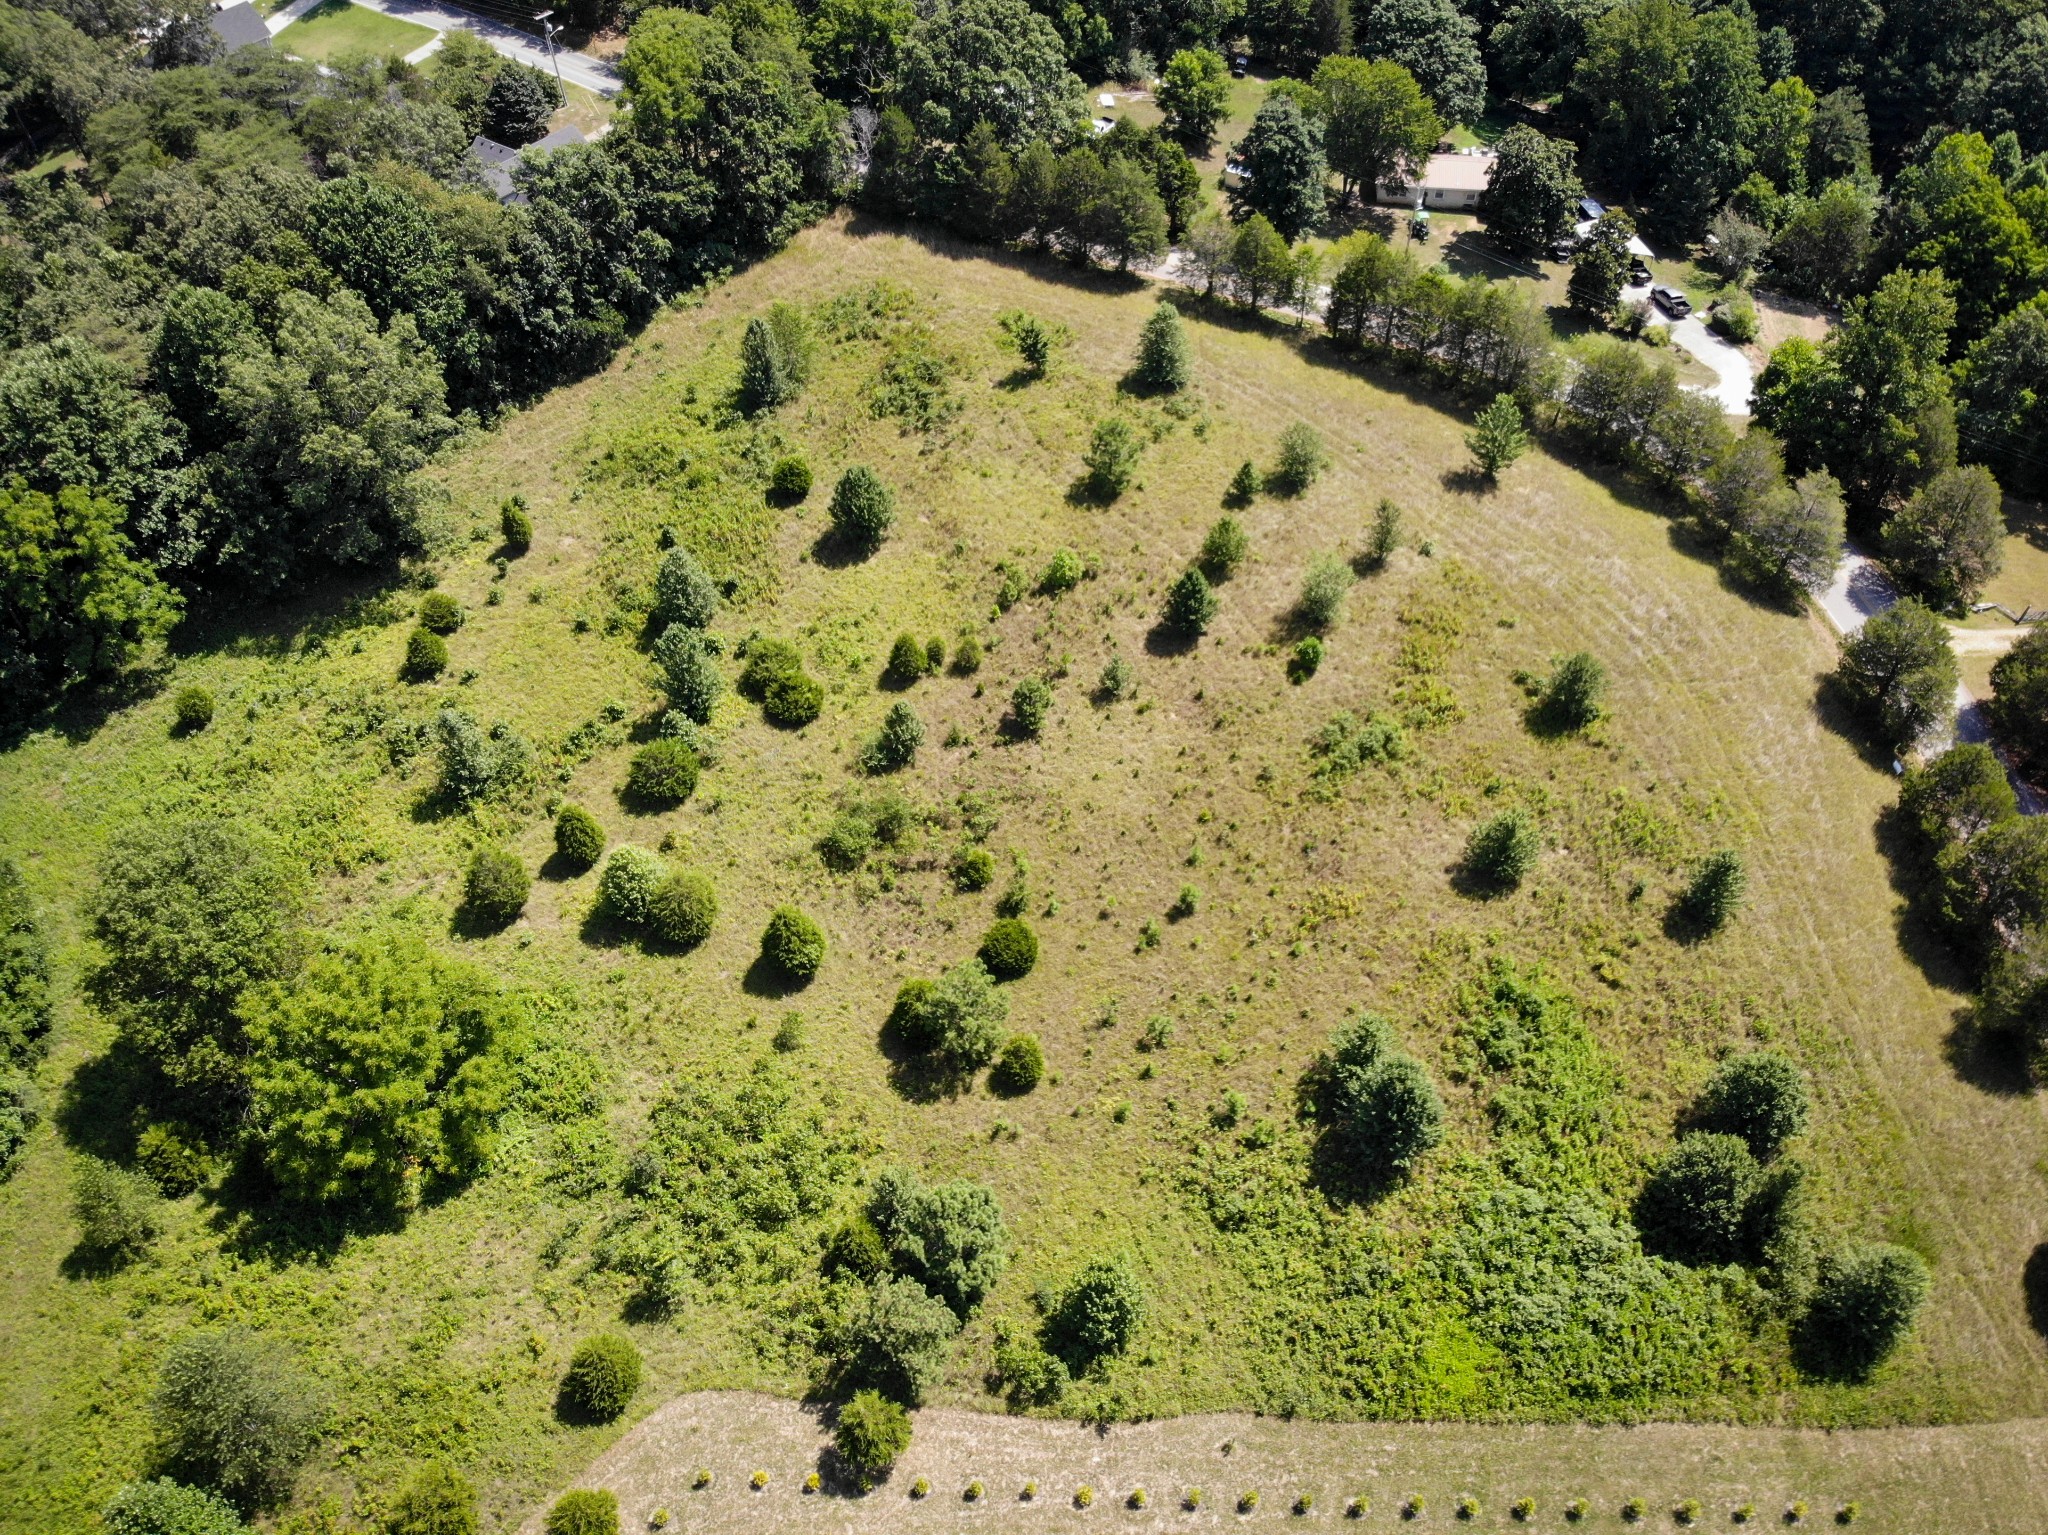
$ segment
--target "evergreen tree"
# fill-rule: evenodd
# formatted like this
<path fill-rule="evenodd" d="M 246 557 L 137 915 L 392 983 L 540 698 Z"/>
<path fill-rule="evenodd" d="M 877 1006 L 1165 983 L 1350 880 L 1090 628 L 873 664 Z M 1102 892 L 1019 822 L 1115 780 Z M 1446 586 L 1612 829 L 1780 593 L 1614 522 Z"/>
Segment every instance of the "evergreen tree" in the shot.
<path fill-rule="evenodd" d="M 1489 479 L 1496 478 L 1502 469 L 1512 464 L 1526 449 L 1528 441 L 1520 406 L 1511 394 L 1501 393 L 1476 417 L 1473 431 L 1467 435 L 1466 442 L 1481 470 Z"/>
<path fill-rule="evenodd" d="M 1187 339 L 1177 308 L 1162 301 L 1147 320 L 1141 334 L 1134 375 L 1137 382 L 1149 389 L 1168 392 L 1178 391 L 1188 384 L 1190 363 Z"/>
<path fill-rule="evenodd" d="M 749 320 L 742 339 L 740 393 L 743 408 L 750 413 L 758 413 L 771 409 L 788 398 L 792 391 L 781 347 L 773 329 L 763 317 L 756 316 Z"/>

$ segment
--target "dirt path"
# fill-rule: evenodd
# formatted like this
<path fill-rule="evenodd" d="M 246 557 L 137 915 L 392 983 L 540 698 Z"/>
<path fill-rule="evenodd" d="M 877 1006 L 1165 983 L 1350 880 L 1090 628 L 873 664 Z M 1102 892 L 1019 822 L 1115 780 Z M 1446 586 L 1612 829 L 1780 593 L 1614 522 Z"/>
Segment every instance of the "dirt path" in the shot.
<path fill-rule="evenodd" d="M 1565 1506 L 1583 1496 L 1591 1509 L 1577 1530 L 1623 1530 L 1622 1504 L 1642 1497 L 1651 1515 L 1634 1529 L 1669 1530 L 1678 1504 L 1700 1503 L 1699 1529 L 1727 1529 L 1738 1506 L 1755 1505 L 1754 1529 L 1782 1528 L 1792 1502 L 1808 1504 L 1805 1527 L 1833 1527 L 1836 1509 L 1855 1501 L 1859 1530 L 2034 1535 L 2048 1527 L 2048 1423 L 2036 1421 L 1926 1429 L 1824 1431 L 1665 1424 L 1610 1428 L 1295 1422 L 1243 1415 L 1210 1415 L 1099 1430 L 1082 1425 L 938 1409 L 917 1414 L 915 1440 L 890 1481 L 863 1499 L 802 1491 L 804 1478 L 819 1467 L 828 1438 L 817 1414 L 791 1401 L 747 1393 L 698 1393 L 670 1400 L 620 1440 L 577 1483 L 616 1491 L 626 1532 L 647 1530 L 656 1508 L 669 1510 L 669 1531 L 815 1531 L 846 1535 L 956 1534 L 973 1529 L 1187 1531 L 1252 1527 L 1447 1530 L 1566 1529 Z M 1516 1522 L 1509 1506 L 1522 1496 L 1536 1500 L 1535 1518 Z M 1239 1516 L 1235 1502 L 1246 1489 L 1260 1494 L 1255 1511 Z M 1401 1506 L 1413 1494 L 1425 1500 L 1421 1516 L 1405 1521 Z M 1342 1516 L 1354 1496 L 1371 1505 L 1355 1523 Z M 1477 1497 L 1478 1516 L 1458 1519 L 1458 1499 Z M 1186 1488 L 1205 1491 L 1199 1511 L 1182 1508 Z M 712 1471 L 711 1486 L 692 1489 L 699 1467 Z M 979 1479 L 986 1495 L 969 1503 L 963 1491 Z M 1092 1487 L 1092 1507 L 1077 1508 L 1075 1493 Z M 929 1481 L 929 1497 L 910 1495 L 917 1478 Z M 1305 1516 L 1292 1513 L 1296 1497 L 1313 1499 Z M 1148 1494 L 1142 1511 L 1128 1504 L 1136 1488 Z M 769 1475 L 761 1491 L 748 1485 L 755 1470 Z M 536 1510 L 523 1535 L 540 1531 Z"/>

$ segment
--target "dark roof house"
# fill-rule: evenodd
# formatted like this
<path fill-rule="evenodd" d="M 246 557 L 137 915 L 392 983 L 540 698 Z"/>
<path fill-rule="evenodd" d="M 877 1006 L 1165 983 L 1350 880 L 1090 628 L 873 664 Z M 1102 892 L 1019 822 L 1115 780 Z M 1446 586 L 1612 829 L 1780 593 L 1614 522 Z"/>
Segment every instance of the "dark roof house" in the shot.
<path fill-rule="evenodd" d="M 209 27 L 222 44 L 224 52 L 232 53 L 245 46 L 270 46 L 271 34 L 263 18 L 247 0 L 214 11 L 209 21 Z"/>
<path fill-rule="evenodd" d="M 521 149 L 503 144 L 480 134 L 471 142 L 469 153 L 478 161 L 483 178 L 500 203 L 519 203 L 525 200 L 515 186 L 511 173 L 522 153 Z M 567 145 L 585 142 L 584 135 L 572 125 L 554 131 L 527 147 L 535 152 L 546 153 Z"/>

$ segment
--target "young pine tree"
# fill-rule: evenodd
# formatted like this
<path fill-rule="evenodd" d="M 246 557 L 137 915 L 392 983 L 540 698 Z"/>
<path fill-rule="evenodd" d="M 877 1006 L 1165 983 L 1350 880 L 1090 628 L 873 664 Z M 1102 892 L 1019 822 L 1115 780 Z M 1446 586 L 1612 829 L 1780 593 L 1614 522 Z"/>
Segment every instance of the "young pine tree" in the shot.
<path fill-rule="evenodd" d="M 1141 335 L 1134 373 L 1135 380 L 1147 389 L 1163 392 L 1176 392 L 1186 387 L 1189 380 L 1190 360 L 1187 339 L 1177 310 L 1169 303 L 1161 302 L 1146 322 Z"/>
<path fill-rule="evenodd" d="M 1520 406 L 1511 394 L 1501 393 L 1476 417 L 1473 431 L 1466 436 L 1466 443 L 1480 469 L 1489 480 L 1497 478 L 1500 471 L 1513 463 L 1527 449 L 1528 439 Z"/>
<path fill-rule="evenodd" d="M 742 341 L 740 391 L 742 407 L 750 414 L 768 410 L 783 402 L 792 392 L 788 369 L 775 331 L 764 318 L 757 316 L 748 322 Z"/>

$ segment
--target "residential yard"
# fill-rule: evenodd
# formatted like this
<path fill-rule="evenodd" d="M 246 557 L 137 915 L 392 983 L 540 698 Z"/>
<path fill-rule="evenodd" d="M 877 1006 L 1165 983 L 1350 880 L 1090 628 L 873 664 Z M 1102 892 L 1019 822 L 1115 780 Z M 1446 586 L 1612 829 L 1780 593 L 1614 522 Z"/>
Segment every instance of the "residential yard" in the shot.
<path fill-rule="evenodd" d="M 1261 1411 L 1228 1432 L 1276 1468 L 1298 1445 L 1319 1499 L 1349 1495 L 1361 1444 L 1414 1444 L 1417 1429 L 1342 1434 L 1308 1420 L 1909 1425 L 2048 1416 L 2048 1361 L 2023 1281 L 2043 1236 L 2048 1137 L 2038 1099 L 1973 1038 L 1940 956 L 1903 919 L 1874 828 L 1896 784 L 1816 707 L 1832 631 L 1732 592 L 1637 484 L 1539 449 L 1483 494 L 1468 487 L 1465 408 L 1397 370 L 1361 369 L 1307 334 L 1217 309 L 1191 315 L 1195 386 L 1186 404 L 1119 392 L 1152 293 L 1140 284 L 837 219 L 655 324 L 607 370 L 480 434 L 434 471 L 449 497 L 434 577 L 468 612 L 442 682 L 395 684 L 417 591 L 338 590 L 184 639 L 162 691 L 0 754 L 0 838 L 55 924 L 66 1001 L 43 1080 L 52 1108 L 0 1202 L 0 1483 L 13 1529 L 71 1535 L 144 1460 L 148 1397 L 167 1343 L 193 1326 L 246 1322 L 295 1345 L 333 1396 L 332 1429 L 303 1489 L 371 1510 L 418 1461 L 447 1457 L 482 1487 L 487 1530 L 510 1530 L 673 1394 L 734 1388 L 799 1398 L 821 1378 L 818 1242 L 882 1166 L 983 1181 L 1002 1204 L 1016 1258 L 954 1347 L 937 1406 L 985 1410 L 997 1326 L 1033 1327 L 1035 1294 L 1099 1255 L 1128 1254 L 1149 1299 L 1136 1345 L 1057 1410 L 1112 1419 Z M 553 1049 L 591 1074 L 580 1118 L 515 1115 L 490 1173 L 391 1229 L 294 1233 L 223 1185 L 174 1202 L 152 1255 L 113 1274 L 73 1268 L 72 1148 L 120 1145 L 124 1121 L 106 1109 L 108 1027 L 76 999 L 90 871 L 119 826 L 223 803 L 316 871 L 321 928 L 404 927 L 551 1001 Z M 1633 1195 L 1721 1054 L 1766 1043 L 1793 1053 L 1814 1083 L 1816 1117 L 1800 1146 L 1823 1239 L 1890 1238 L 1921 1250 L 1937 1278 L 1913 1339 L 1869 1386 L 1818 1385 L 1792 1368 L 1784 1326 L 1736 1277 L 1644 1259 L 1628 1222 Z M 827 1214 L 754 1235 L 757 1263 L 695 1272 L 673 1316 L 653 1319 L 605 1252 L 651 1103 L 679 1084 L 726 1093 L 762 1060 L 849 1150 Z M 734 588 L 715 633 L 790 638 L 827 691 L 820 719 L 791 733 L 729 693 L 711 724 L 719 758 L 685 806 L 651 814 L 619 797 L 627 760 L 659 709 L 642 623 L 666 528 Z M 885 1047 L 896 988 L 971 954 L 1014 870 L 1043 956 L 1008 993 L 1011 1026 L 1040 1035 L 1051 1071 L 1029 1097 L 923 1091 Z M 1406 1186 L 1364 1202 L 1326 1185 L 1298 1094 L 1334 1026 L 1360 1007 L 1385 1013 L 1446 1094 L 1449 1140 Z M 589 920 L 596 875 L 558 876 L 549 817 L 558 797 L 715 881 L 720 916 L 689 956 L 646 951 Z M 1240 510 L 1252 552 L 1191 655 L 1154 632 L 1162 592 L 1193 556 L 1234 472 L 1301 419 L 1323 432 L 1333 463 L 1306 494 Z M 1506 975 L 1570 1045 L 1559 1091 L 1590 1110 L 1569 1155 L 1518 1140 L 1495 1112 L 1506 1078 L 1475 1065 L 1471 1031 Z M 431 759 L 402 749 L 448 705 L 533 741 L 547 772 L 528 798 L 450 818 L 431 807 Z M 1861 1496 L 1878 1512 L 1936 1458 L 1905 1439 L 1897 1468 L 1837 1482 L 1799 1461 L 1649 1459 L 1601 1493 Z M 1494 1522 L 1509 1495 L 1560 1496 L 1575 1463 L 1503 1427 L 1442 1432 L 1447 1459 L 1413 1473 L 1442 1525 L 1463 1466 Z M 803 397 L 752 425 L 728 411 L 743 327 L 776 299 L 804 304 L 828 337 Z M 1290 686 L 1291 609 L 1313 555 L 1356 556 L 1382 497 L 1404 512 L 1397 553 L 1354 587 L 1319 672 Z M 603 1327 L 632 1332 L 649 1378 L 618 1427 L 566 1424 L 551 1408 L 574 1343 Z M 1532 733 L 1518 676 L 1583 647 L 1612 671 L 1611 715 L 1583 738 Z M 1472 826 L 1504 805 L 1536 817 L 1546 851 L 1519 893 L 1479 900 L 1452 877 Z M 1666 936 L 1666 906 L 1702 853 L 1740 848 L 1751 893 L 1733 928 L 1705 945 Z M 463 866 L 486 840 L 543 872 L 515 926 L 479 939 L 455 920 Z M 888 786 L 922 813 L 906 844 L 833 874 L 815 844 L 847 800 Z M 872 464 L 899 498 L 889 542 L 860 562 L 821 537 L 831 484 L 849 464 Z M 820 921 L 831 953 L 808 990 L 773 996 L 751 976 L 766 913 L 793 900 Z M 1595 1271 L 1562 1240 L 1568 1219 L 1602 1235 L 1643 1284 L 1624 1347 L 1596 1348 Z M 1340 713 L 1407 719 L 1410 755 L 1345 776 L 1321 769 L 1310 743 Z M 1093 424 L 1123 414 L 1146 441 L 1136 487 L 1104 506 L 1075 487 Z M 877 688 L 894 636 L 984 643 L 980 672 Z M 899 697 L 927 726 L 915 766 L 882 785 L 858 776 L 855 755 Z M 1972 1528 L 2037 1494 L 1996 1443 L 1969 1464 Z M 1024 308 L 1071 336 L 1041 381 L 998 345 L 997 315 Z M 1005 732 L 1006 701 L 1027 674 L 1056 679 L 1043 740 Z M 762 499 L 765 465 L 794 450 L 817 472 L 809 500 L 785 510 Z M 169 693 L 195 682 L 222 700 L 213 729 L 174 738 Z M 498 505 L 519 492 L 538 534 L 498 579 Z M 972 836 L 998 860 L 994 887 L 962 893 L 947 869 Z M 1062 547 L 1096 571 L 1063 597 L 1028 590 Z M 1541 1303 L 1509 1315 L 1473 1291 L 1473 1273 L 1503 1273 Z M 719 1460 L 716 1529 L 744 1520 L 733 1458 Z M 1211 1430 L 1198 1422 L 1150 1462 L 1177 1478 Z M 1080 1429 L 1034 1425 L 1005 1442 L 1009 1476 L 1036 1433 L 1085 1451 Z M 1136 670 L 1132 701 L 1093 696 L 1113 654 Z M 794 1507 L 802 1460 L 774 1467 L 775 1508 Z M 969 1461 L 935 1431 L 933 1466 L 953 1478 Z M 946 1483 L 917 1524 L 962 1514 Z"/>
<path fill-rule="evenodd" d="M 326 0 L 275 35 L 275 47 L 313 63 L 325 63 L 349 55 L 403 56 L 434 40 L 434 30 L 343 0 Z"/>

